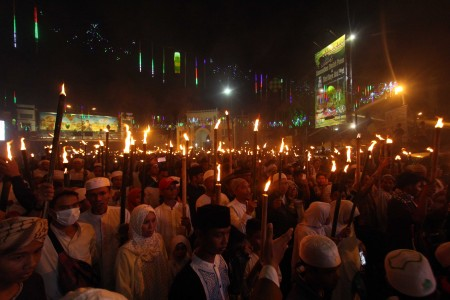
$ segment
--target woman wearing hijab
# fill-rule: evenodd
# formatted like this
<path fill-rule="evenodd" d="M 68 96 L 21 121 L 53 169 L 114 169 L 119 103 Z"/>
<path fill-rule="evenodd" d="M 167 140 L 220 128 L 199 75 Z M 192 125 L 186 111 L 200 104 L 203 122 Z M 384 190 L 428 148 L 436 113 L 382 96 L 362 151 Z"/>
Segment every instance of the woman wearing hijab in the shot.
<path fill-rule="evenodd" d="M 41 256 L 41 252 L 48 228 L 47 220 L 33 217 L 14 217 L 0 221 L 0 299 L 46 299 L 46 294 L 44 284 L 41 276 L 34 272 Z"/>
<path fill-rule="evenodd" d="M 156 226 L 156 215 L 154 209 L 149 205 L 142 204 L 136 207 L 131 214 L 129 235 L 131 239 L 119 249 L 116 261 L 116 291 L 122 294 L 129 299 L 167 299 L 168 295 L 169 281 L 169 271 L 167 255 L 163 240 L 160 234 L 155 232 Z"/>
<path fill-rule="evenodd" d="M 361 259 L 359 253 L 359 246 L 361 242 L 357 238 L 354 231 L 353 224 L 347 230 L 347 225 L 350 219 L 353 202 L 346 200 L 341 200 L 336 230 L 336 236 L 338 241 L 337 246 L 342 262 L 339 269 L 339 280 L 333 292 L 332 299 L 353 299 L 352 290 L 352 282 L 355 276 L 361 269 Z M 336 205 L 336 201 L 332 201 L 330 204 L 331 208 L 330 211 L 331 225 L 333 221 Z M 331 226 L 329 225 L 324 228 L 329 238 L 331 235 Z M 359 214 L 357 207 L 354 215 L 356 218 Z"/>
<path fill-rule="evenodd" d="M 171 240 L 169 261 L 170 277 L 172 281 L 175 277 L 191 259 L 192 252 L 190 244 L 186 237 L 182 235 L 177 235 Z"/>
<path fill-rule="evenodd" d="M 329 224 L 330 207 L 329 203 L 316 201 L 311 203 L 307 210 L 305 211 L 304 216 L 302 222 L 297 225 L 295 229 L 294 236 L 294 245 L 292 258 L 291 263 L 291 270 L 294 275 L 296 272 L 296 266 L 300 259 L 299 252 L 299 248 L 301 240 L 305 237 L 309 235 L 320 235 L 325 236 L 325 225 Z"/>

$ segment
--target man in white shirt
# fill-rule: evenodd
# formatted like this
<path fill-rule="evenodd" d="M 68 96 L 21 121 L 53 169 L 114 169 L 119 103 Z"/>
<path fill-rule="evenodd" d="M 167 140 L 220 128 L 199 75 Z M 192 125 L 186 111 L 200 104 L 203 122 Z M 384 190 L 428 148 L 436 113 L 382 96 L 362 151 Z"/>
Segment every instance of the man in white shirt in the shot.
<path fill-rule="evenodd" d="M 184 205 L 178 201 L 178 189 L 176 185 L 178 182 L 174 179 L 170 177 L 160 179 L 159 186 L 160 193 L 163 199 L 163 203 L 154 210 L 157 217 L 157 232 L 161 234 L 167 249 L 169 249 L 170 244 L 173 237 L 180 234 L 189 237 L 193 232 L 192 225 L 190 219 L 190 212 L 188 204 Z"/>
<path fill-rule="evenodd" d="M 80 214 L 78 194 L 73 191 L 65 189 L 57 193 L 53 201 L 50 202 L 50 207 L 49 214 L 52 220 L 48 231 L 52 231 L 63 248 L 67 255 L 75 259 L 81 260 L 92 266 L 95 255 L 95 232 L 91 225 L 77 222 Z M 58 254 L 50 238 L 48 236 L 45 240 L 40 261 L 35 271 L 40 274 L 44 280 L 46 292 L 49 299 L 59 299 L 63 296 L 58 285 Z"/>
<path fill-rule="evenodd" d="M 108 206 L 108 204 L 111 199 L 111 189 L 109 179 L 104 177 L 96 177 L 86 181 L 86 199 L 90 202 L 91 208 L 81 214 L 80 219 L 81 222 L 89 223 L 94 229 L 97 237 L 96 244 L 101 282 L 101 287 L 106 289 L 113 290 L 115 286 L 114 266 L 117 253 L 120 246 L 119 234 L 120 220 L 120 207 Z M 126 210 L 125 221 L 128 224 L 130 215 Z"/>
<path fill-rule="evenodd" d="M 236 178 L 231 181 L 230 187 L 236 198 L 227 206 L 231 208 L 230 209 L 231 224 L 235 227 L 240 231 L 245 234 L 246 222 L 251 218 L 255 217 L 255 209 L 257 206 L 257 201 L 252 199 L 252 194 L 250 186 L 246 180 L 242 178 Z"/>
<path fill-rule="evenodd" d="M 210 204 L 215 201 L 212 201 L 213 197 L 216 197 L 215 191 L 214 178 L 214 172 L 213 170 L 209 170 L 204 173 L 203 179 L 204 181 L 204 185 L 206 189 L 205 193 L 198 198 L 195 206 L 196 210 L 200 207 L 205 205 Z M 226 206 L 230 203 L 228 198 L 225 194 L 221 193 L 219 203 L 219 205 Z"/>
<path fill-rule="evenodd" d="M 230 232 L 230 211 L 227 207 L 216 205 L 206 205 L 199 208 L 197 212 L 197 221 L 199 236 L 199 244 L 192 256 L 192 261 L 182 269 L 178 275 L 176 276 L 169 295 L 169 300 L 212 299 L 225 300 L 229 298 L 228 291 L 229 282 L 228 272 L 228 268 L 224 259 L 221 255 L 225 250 L 227 246 Z"/>
<path fill-rule="evenodd" d="M 73 159 L 72 164 L 73 168 L 69 171 L 70 181 L 70 185 L 73 186 L 79 187 L 83 187 L 84 181 L 94 177 L 94 175 L 90 172 L 89 171 L 84 169 L 83 165 L 84 161 L 80 158 L 77 158 Z"/>

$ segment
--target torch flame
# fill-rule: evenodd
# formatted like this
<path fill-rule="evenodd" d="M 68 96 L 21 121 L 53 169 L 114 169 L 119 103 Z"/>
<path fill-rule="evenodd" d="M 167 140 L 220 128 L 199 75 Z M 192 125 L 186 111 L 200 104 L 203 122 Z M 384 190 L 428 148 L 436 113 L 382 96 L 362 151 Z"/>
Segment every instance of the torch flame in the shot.
<path fill-rule="evenodd" d="M 400 155 L 396 155 L 395 160 L 401 160 L 401 159 Z"/>
<path fill-rule="evenodd" d="M 219 141 L 219 145 L 217 149 L 217 152 L 221 152 L 222 150 L 222 143 L 223 142 Z"/>
<path fill-rule="evenodd" d="M 347 165 L 344 167 L 344 171 L 346 174 L 349 167 L 349 165 Z"/>
<path fill-rule="evenodd" d="M 434 151 L 431 147 L 428 147 L 425 149 L 431 153 Z"/>
<path fill-rule="evenodd" d="M 189 141 L 189 137 L 186 132 L 185 134 L 184 132 L 183 136 L 185 140 L 185 141 Z"/>
<path fill-rule="evenodd" d="M 66 146 L 64 146 L 63 149 L 63 162 L 64 164 L 69 163 L 68 159 L 67 158 Z"/>
<path fill-rule="evenodd" d="M 338 149 L 336 148 L 334 148 L 334 153 L 338 154 L 339 156 L 340 154 L 340 153 Z"/>
<path fill-rule="evenodd" d="M 443 118 L 441 118 L 439 117 L 437 122 L 435 126 L 435 128 L 443 128 L 444 124 L 443 122 Z"/>
<path fill-rule="evenodd" d="M 270 186 L 271 182 L 272 181 L 268 180 L 265 185 L 264 192 L 267 192 Z"/>
<path fill-rule="evenodd" d="M 103 131 L 105 132 L 109 132 L 108 128 L 104 128 Z"/>
<path fill-rule="evenodd" d="M 334 161 L 333 159 L 332 164 L 331 172 L 335 172 L 336 170 L 337 169 L 335 159 Z"/>
<path fill-rule="evenodd" d="M 374 139 L 371 143 L 371 144 L 368 149 L 369 152 L 372 152 L 374 147 L 377 143 L 376 139 L 375 141 Z"/>
<path fill-rule="evenodd" d="M 218 129 L 221 121 L 220 117 L 216 123 L 215 127 L 214 128 L 216 131 Z"/>
<path fill-rule="evenodd" d="M 221 179 L 220 172 L 221 164 L 218 164 L 217 167 L 217 181 L 220 182 L 220 177 Z"/>
<path fill-rule="evenodd" d="M 131 138 L 131 133 L 127 124 L 125 124 L 126 131 L 125 146 L 124 150 L 124 154 L 129 154 L 130 152 L 130 147 L 132 136 Z"/>
<path fill-rule="evenodd" d="M 279 153 L 282 153 L 284 149 L 284 138 L 282 138 L 282 141 L 280 147 Z"/>
<path fill-rule="evenodd" d="M 403 149 L 402 147 L 402 154 L 407 155 L 409 154 L 404 147 Z"/>
<path fill-rule="evenodd" d="M 266 142 L 263 146 L 263 149 L 265 149 L 267 145 L 267 144 Z"/>
<path fill-rule="evenodd" d="M 66 96 L 65 87 L 64 82 L 61 87 L 61 91 L 60 95 L 62 95 Z"/>
<path fill-rule="evenodd" d="M 393 142 L 393 140 L 391 138 L 387 137 L 386 142 L 386 144 L 392 144 Z"/>
<path fill-rule="evenodd" d="M 254 128 L 254 132 L 257 132 L 258 130 L 259 122 L 259 118 L 255 120 Z"/>
<path fill-rule="evenodd" d="M 131 145 L 134 146 L 136 141 L 132 136 L 131 139 Z"/>
<path fill-rule="evenodd" d="M 310 152 L 311 151 L 307 151 L 308 155 L 307 153 L 307 160 L 308 162 L 311 161 L 312 156 Z"/>
<path fill-rule="evenodd" d="M 147 129 L 144 131 L 143 144 L 147 144 L 147 136 L 150 131 L 150 126 L 148 125 Z"/>
<path fill-rule="evenodd" d="M 173 148 L 173 145 L 170 139 L 169 143 L 169 147 L 172 148 Z"/>
<path fill-rule="evenodd" d="M 103 141 L 101 140 L 99 140 L 99 143 L 102 148 L 104 145 Z"/>
<path fill-rule="evenodd" d="M 182 151 L 182 155 L 185 156 L 186 154 L 186 150 L 184 146 L 180 144 L 180 150 Z"/>
<path fill-rule="evenodd" d="M 359 132 L 357 135 L 357 139 L 360 139 L 361 138 L 361 134 Z"/>
<path fill-rule="evenodd" d="M 26 150 L 26 147 L 24 142 L 25 138 L 23 136 L 21 139 L 21 149 L 19 150 Z"/>
<path fill-rule="evenodd" d="M 87 145 L 87 141 L 86 143 L 83 139 L 81 142 L 83 145 Z"/>
<path fill-rule="evenodd" d="M 229 115 L 229 114 L 227 110 L 225 112 L 226 117 L 227 116 Z"/>
<path fill-rule="evenodd" d="M 376 137 L 380 140 L 383 141 L 381 140 L 385 140 L 381 135 L 377 134 L 376 133 Z"/>
<path fill-rule="evenodd" d="M 351 148 L 353 147 L 349 146 L 346 146 L 347 150 L 346 156 L 347 154 L 347 158 L 346 162 L 351 163 Z"/>
<path fill-rule="evenodd" d="M 12 157 L 13 159 L 11 152 L 11 145 L 13 141 L 9 141 L 8 143 L 7 141 L 7 156 L 8 160 L 12 161 Z"/>

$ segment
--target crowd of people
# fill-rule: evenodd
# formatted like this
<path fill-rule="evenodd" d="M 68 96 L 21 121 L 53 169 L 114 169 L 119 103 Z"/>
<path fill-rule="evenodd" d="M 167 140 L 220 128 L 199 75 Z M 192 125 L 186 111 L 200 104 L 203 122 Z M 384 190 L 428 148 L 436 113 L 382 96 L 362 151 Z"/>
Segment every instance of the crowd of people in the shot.
<path fill-rule="evenodd" d="M 0 158 L 1 196 L 0 215 L 0 299 L 318 299 L 450 299 L 449 196 L 445 173 L 430 180 L 427 168 L 419 163 L 402 163 L 395 169 L 391 159 L 382 157 L 372 161 L 367 173 L 357 176 L 355 166 L 340 172 L 332 171 L 329 158 L 318 156 L 311 161 L 285 159 L 282 167 L 269 157 L 262 159 L 256 174 L 251 171 L 251 158 L 235 156 L 233 166 L 227 165 L 227 157 L 222 158 L 223 173 L 220 192 L 216 187 L 214 167 L 205 153 L 189 158 L 186 178 L 181 173 L 181 163 L 158 162 L 158 155 L 135 161 L 129 174 L 123 174 L 118 164 L 106 171 L 100 162 L 87 163 L 80 157 L 73 158 L 65 179 L 63 170 L 54 170 L 53 181 L 47 180 L 50 163 L 44 156 L 32 171 L 31 182 L 26 181 L 16 161 Z M 269 179 L 267 222 L 263 220 L 261 195 L 264 185 Z M 187 202 L 183 203 L 181 193 L 182 177 L 187 181 Z M 127 195 L 124 203 L 121 194 Z"/>

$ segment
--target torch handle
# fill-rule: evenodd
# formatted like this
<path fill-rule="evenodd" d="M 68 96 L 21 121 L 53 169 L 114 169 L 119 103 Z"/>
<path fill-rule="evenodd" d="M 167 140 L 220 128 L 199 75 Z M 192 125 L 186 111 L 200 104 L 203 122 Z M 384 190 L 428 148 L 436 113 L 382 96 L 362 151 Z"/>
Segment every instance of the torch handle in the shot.
<path fill-rule="evenodd" d="M 129 155 L 128 153 L 124 153 L 123 158 L 123 177 L 121 190 L 120 209 L 120 224 L 124 224 L 125 222 L 126 196 L 126 191 L 128 180 L 127 181 L 128 171 Z"/>

